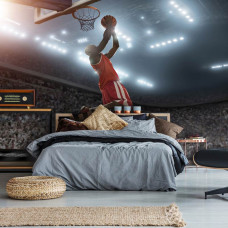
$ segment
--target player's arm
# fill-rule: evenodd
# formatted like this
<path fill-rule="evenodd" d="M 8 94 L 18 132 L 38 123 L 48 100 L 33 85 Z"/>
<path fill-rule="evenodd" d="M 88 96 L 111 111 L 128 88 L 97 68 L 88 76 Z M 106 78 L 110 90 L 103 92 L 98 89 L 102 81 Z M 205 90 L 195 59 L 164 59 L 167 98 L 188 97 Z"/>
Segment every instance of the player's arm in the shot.
<path fill-rule="evenodd" d="M 118 49 L 119 47 L 119 42 L 116 34 L 114 30 L 112 34 L 113 38 L 113 46 L 107 54 L 105 54 L 110 60 L 114 55 Z"/>
<path fill-rule="evenodd" d="M 112 29 L 111 28 L 107 28 L 109 29 L 106 29 L 103 36 L 103 40 L 101 42 L 97 47 L 97 52 L 100 53 L 102 52 L 108 43 L 111 37 L 112 33 Z"/>

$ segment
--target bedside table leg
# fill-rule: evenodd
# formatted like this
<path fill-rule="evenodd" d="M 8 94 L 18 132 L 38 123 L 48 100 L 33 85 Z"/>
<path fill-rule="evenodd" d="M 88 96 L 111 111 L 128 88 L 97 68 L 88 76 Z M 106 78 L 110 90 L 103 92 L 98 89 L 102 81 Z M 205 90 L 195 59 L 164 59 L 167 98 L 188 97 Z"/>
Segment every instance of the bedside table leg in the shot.
<path fill-rule="evenodd" d="M 207 140 L 206 138 L 205 147 L 207 151 Z M 208 169 L 209 168 L 206 168 L 206 173 Z"/>
<path fill-rule="evenodd" d="M 187 143 L 185 142 L 184 152 L 186 157 L 187 157 Z M 185 171 L 186 173 L 187 166 L 185 166 Z"/>
<path fill-rule="evenodd" d="M 196 145 L 196 149 L 197 151 L 195 152 L 198 152 L 199 147 L 199 143 L 197 141 Z M 198 172 L 198 165 L 196 165 L 197 170 Z"/>

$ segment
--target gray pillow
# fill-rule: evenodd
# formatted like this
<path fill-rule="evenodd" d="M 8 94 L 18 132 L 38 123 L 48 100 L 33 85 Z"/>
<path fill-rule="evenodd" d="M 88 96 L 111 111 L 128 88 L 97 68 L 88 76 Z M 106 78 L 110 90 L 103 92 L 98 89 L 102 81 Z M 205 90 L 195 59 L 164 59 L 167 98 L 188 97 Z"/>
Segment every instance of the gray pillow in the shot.
<path fill-rule="evenodd" d="M 121 130 L 128 131 L 133 131 L 149 133 L 156 133 L 155 121 L 154 117 L 153 119 L 145 120 L 131 120 L 126 122 L 128 122 L 128 126 L 125 127 Z"/>

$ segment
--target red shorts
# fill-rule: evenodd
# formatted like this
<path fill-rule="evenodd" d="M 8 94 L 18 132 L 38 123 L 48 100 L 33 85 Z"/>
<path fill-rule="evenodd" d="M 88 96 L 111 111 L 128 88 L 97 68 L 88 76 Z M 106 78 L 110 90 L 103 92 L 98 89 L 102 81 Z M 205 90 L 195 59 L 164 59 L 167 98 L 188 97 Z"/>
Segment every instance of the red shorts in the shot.
<path fill-rule="evenodd" d="M 120 82 L 121 81 L 112 81 L 108 82 L 102 90 L 101 89 L 103 102 L 104 105 L 112 102 L 115 101 L 119 102 L 120 105 L 128 106 L 132 106 L 132 102 L 128 93 L 126 89 Z"/>

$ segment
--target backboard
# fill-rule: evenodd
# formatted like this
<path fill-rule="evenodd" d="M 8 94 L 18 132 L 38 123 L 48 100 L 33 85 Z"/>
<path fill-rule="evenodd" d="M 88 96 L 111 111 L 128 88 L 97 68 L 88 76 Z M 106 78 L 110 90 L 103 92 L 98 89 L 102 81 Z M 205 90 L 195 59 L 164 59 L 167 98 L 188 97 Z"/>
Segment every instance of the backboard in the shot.
<path fill-rule="evenodd" d="M 92 4 L 101 0 L 3 0 L 6 1 L 34 7 L 35 9 L 34 20 L 35 24 L 40 24 L 48 21 L 63 15 L 72 14 L 76 10 Z"/>
<path fill-rule="evenodd" d="M 76 10 L 84 7 L 99 1 L 101 0 L 79 0 L 71 4 L 71 6 L 70 6 L 65 9 L 61 11 L 52 10 L 45 8 L 47 9 L 36 7 L 35 8 L 34 23 L 36 24 L 40 24 L 48 21 L 63 15 L 71 14 Z"/>

